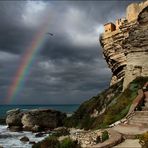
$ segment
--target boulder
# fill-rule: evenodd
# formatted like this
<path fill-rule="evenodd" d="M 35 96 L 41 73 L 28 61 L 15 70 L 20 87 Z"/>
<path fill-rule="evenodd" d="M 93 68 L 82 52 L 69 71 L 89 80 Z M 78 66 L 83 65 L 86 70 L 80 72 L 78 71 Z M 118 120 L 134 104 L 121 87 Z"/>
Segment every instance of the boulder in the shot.
<path fill-rule="evenodd" d="M 34 141 L 28 141 L 30 142 L 28 143 L 33 145 L 37 143 Z"/>
<path fill-rule="evenodd" d="M 66 114 L 65 113 L 61 113 L 61 112 L 49 109 L 33 109 L 35 110 L 31 110 L 25 113 L 24 114 L 21 121 L 23 125 L 24 129 L 30 130 L 32 131 L 40 129 L 40 130 L 51 129 L 55 128 L 59 126 L 63 125 L 63 121 L 66 117 Z"/>
<path fill-rule="evenodd" d="M 26 136 L 25 136 L 21 138 L 20 137 L 20 141 L 24 142 L 28 142 L 29 140 L 30 139 Z"/>
<path fill-rule="evenodd" d="M 49 109 L 36 109 L 25 111 L 25 112 L 19 109 L 14 109 L 7 112 L 6 122 L 8 126 L 9 129 L 13 131 L 21 131 L 22 129 L 25 130 L 35 132 L 37 132 L 45 130 L 49 130 L 63 125 L 63 122 L 66 117 L 66 114 L 59 111 L 57 111 Z"/>
<path fill-rule="evenodd" d="M 11 132 L 17 132 L 22 131 L 22 126 L 10 126 L 9 129 Z"/>
<path fill-rule="evenodd" d="M 40 132 L 36 134 L 35 133 L 35 137 L 43 137 L 45 134 L 46 133 Z"/>
<path fill-rule="evenodd" d="M 12 109 L 14 110 L 7 111 L 6 123 L 8 126 L 9 127 L 15 126 L 22 127 L 22 125 L 21 120 L 23 115 L 23 111 L 19 109 Z"/>
<path fill-rule="evenodd" d="M 53 131 L 53 134 L 51 135 L 54 135 L 58 137 L 62 136 L 66 136 L 70 134 L 70 130 L 68 128 L 64 127 L 57 127 L 59 128 L 55 128 Z"/>

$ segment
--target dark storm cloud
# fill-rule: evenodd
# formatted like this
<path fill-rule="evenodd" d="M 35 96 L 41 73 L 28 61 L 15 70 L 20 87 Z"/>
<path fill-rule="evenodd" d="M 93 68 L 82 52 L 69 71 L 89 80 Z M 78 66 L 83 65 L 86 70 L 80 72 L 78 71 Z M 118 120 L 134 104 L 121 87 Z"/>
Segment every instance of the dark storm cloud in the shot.
<path fill-rule="evenodd" d="M 107 68 L 107 64 L 102 57 L 102 50 L 99 44 L 99 35 L 103 30 L 103 24 L 109 21 L 115 21 L 115 19 L 125 16 L 125 9 L 127 5 L 134 1 L 128 1 L 123 1 L 0 1 L 0 68 L 0 103 L 3 103 L 10 85 L 21 62 L 23 53 L 28 46 L 39 31 L 43 29 L 43 24 L 48 21 L 49 28 L 47 29 L 55 35 L 51 37 L 45 34 L 46 41 L 40 53 L 31 67 L 29 76 L 23 88 L 13 103 L 40 103 L 44 104 L 51 103 L 79 103 L 95 95 L 108 86 L 110 80 L 111 74 L 110 70 Z M 46 19 L 48 15 L 48 20 Z"/>

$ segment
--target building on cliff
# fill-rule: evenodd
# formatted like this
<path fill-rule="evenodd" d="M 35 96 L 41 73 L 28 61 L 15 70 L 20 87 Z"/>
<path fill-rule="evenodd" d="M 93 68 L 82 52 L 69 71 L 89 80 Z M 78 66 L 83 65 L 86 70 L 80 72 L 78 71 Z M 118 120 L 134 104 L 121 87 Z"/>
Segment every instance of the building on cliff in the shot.
<path fill-rule="evenodd" d="M 111 85 L 112 85 L 124 78 L 124 85 L 123 83 L 124 90 L 130 82 L 138 76 L 148 76 L 148 0 L 140 3 L 133 3 L 128 6 L 126 12 L 126 18 L 118 19 L 115 24 L 111 23 L 104 24 L 104 28 L 105 32 L 101 35 L 100 40 L 101 45 L 103 49 L 103 53 L 106 61 L 108 65 L 112 72 L 112 78 L 110 84 Z"/>

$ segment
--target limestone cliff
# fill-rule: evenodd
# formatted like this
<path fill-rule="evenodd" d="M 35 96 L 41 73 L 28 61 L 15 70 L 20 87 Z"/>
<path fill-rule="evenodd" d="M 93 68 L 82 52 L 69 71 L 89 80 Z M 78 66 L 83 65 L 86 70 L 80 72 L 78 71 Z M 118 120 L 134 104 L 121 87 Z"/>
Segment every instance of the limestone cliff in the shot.
<path fill-rule="evenodd" d="M 148 58 L 148 9 L 148 1 L 147 1 L 137 4 L 132 4 L 128 6 L 127 11 L 127 18 L 117 20 L 116 23 L 115 27 L 113 27 L 112 23 L 105 24 L 105 33 L 102 34 L 100 38 L 100 42 L 102 46 L 103 50 L 103 53 L 106 61 L 113 74 L 112 73 L 112 78 L 110 84 L 111 85 L 112 85 L 118 82 L 123 78 L 124 78 L 124 84 L 123 82 L 124 89 L 126 88 L 129 83 L 130 82 L 138 76 L 148 76 L 148 66 L 147 62 Z M 131 16 L 130 15 L 130 11 L 131 13 L 132 11 Z"/>
<path fill-rule="evenodd" d="M 139 4 L 133 4 L 128 7 L 127 12 L 127 19 L 120 19 L 116 21 L 116 25 L 109 23 L 105 24 L 105 33 L 101 34 L 100 41 L 103 48 L 103 52 L 106 62 L 107 60 L 108 65 L 111 69 L 113 74 L 111 82 L 111 86 L 106 90 L 88 100 L 81 104 L 79 108 L 75 112 L 72 116 L 65 120 L 65 126 L 71 127 L 75 127 L 87 129 L 95 128 L 103 128 L 125 117 L 128 112 L 130 107 L 137 96 L 139 89 L 143 87 L 148 80 L 148 0 Z M 131 16 L 129 15 L 132 11 Z"/>
<path fill-rule="evenodd" d="M 122 45 L 125 50 L 127 61 L 126 69 L 125 74 L 124 82 L 123 84 L 123 88 L 126 88 L 129 83 L 130 82 L 138 76 L 148 76 L 148 7 L 147 7 L 139 14 L 138 19 L 136 25 L 135 25 L 130 29 L 128 38 L 126 38 Z"/>

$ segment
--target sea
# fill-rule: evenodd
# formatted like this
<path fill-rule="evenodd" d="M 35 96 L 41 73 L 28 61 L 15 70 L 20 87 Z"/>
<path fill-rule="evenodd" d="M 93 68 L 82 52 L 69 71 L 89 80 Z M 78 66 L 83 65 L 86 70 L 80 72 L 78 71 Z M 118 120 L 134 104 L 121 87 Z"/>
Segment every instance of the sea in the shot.
<path fill-rule="evenodd" d="M 7 125 L 0 125 L 0 147 L 2 146 L 4 148 L 31 148 L 32 146 L 33 145 L 28 143 L 30 142 L 23 143 L 25 142 L 21 142 L 20 139 L 25 136 L 26 136 L 30 139 L 29 140 L 34 142 L 38 142 L 44 139 L 44 138 L 49 135 L 46 134 L 42 137 L 36 137 L 35 134 L 37 133 L 27 132 L 23 132 L 25 131 L 19 132 L 11 132 L 7 127 Z M 79 106 L 79 104 L 69 104 L 63 105 L 63 104 L 61 105 L 0 105 L 0 118 L 6 117 L 6 113 L 7 111 L 12 109 L 19 108 L 23 110 L 38 109 L 52 109 L 60 111 L 66 113 L 68 115 L 74 113 Z"/>

